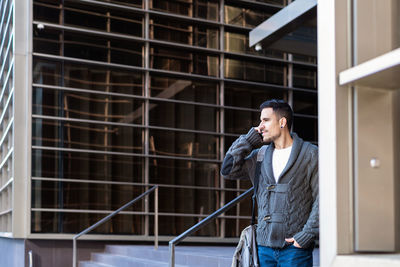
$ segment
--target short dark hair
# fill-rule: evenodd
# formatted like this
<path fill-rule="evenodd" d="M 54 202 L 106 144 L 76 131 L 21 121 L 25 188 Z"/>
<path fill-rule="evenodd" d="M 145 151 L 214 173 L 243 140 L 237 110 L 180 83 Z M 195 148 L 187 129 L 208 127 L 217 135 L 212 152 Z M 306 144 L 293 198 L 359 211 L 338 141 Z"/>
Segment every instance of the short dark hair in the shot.
<path fill-rule="evenodd" d="M 279 116 L 279 119 L 283 117 L 285 117 L 287 121 L 287 124 L 289 131 L 291 130 L 293 114 L 293 111 L 289 104 L 283 100 L 276 99 L 272 99 L 264 102 L 260 105 L 260 109 L 261 111 L 266 108 L 272 108 L 275 113 Z"/>

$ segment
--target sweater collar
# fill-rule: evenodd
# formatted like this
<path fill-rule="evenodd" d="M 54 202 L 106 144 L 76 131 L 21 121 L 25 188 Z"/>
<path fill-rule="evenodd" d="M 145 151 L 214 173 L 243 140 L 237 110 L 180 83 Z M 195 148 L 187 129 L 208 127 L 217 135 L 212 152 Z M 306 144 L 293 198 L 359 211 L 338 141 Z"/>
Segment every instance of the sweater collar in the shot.
<path fill-rule="evenodd" d="M 288 172 L 295 162 L 301 150 L 302 144 L 303 146 L 303 141 L 295 132 L 291 133 L 291 137 L 293 138 L 293 141 L 291 153 L 287 163 L 281 174 L 279 178 L 285 175 Z M 266 162 L 265 166 L 267 175 L 269 180 L 269 182 L 275 183 L 275 181 L 272 166 L 272 160 L 273 152 L 275 148 L 273 141 L 268 147 L 266 151 L 265 158 Z M 279 179 L 278 182 L 282 181 Z"/>

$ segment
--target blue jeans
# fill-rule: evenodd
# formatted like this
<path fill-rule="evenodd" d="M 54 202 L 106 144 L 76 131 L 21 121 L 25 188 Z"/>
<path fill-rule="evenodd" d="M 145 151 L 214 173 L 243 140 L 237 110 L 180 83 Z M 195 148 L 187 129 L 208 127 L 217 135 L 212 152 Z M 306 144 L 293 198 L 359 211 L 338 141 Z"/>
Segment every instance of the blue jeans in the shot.
<path fill-rule="evenodd" d="M 260 265 L 260 267 L 313 267 L 313 247 L 306 249 L 296 247 L 292 245 L 282 248 L 272 248 L 258 245 L 258 254 Z"/>

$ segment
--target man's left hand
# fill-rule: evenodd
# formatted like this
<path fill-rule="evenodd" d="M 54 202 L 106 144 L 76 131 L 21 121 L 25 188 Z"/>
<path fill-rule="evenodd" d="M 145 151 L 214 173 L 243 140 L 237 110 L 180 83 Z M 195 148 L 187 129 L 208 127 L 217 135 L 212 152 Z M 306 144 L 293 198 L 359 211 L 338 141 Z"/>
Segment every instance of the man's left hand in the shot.
<path fill-rule="evenodd" d="M 289 243 L 293 243 L 294 246 L 298 248 L 302 248 L 295 240 L 294 238 L 286 238 L 285 241 Z"/>

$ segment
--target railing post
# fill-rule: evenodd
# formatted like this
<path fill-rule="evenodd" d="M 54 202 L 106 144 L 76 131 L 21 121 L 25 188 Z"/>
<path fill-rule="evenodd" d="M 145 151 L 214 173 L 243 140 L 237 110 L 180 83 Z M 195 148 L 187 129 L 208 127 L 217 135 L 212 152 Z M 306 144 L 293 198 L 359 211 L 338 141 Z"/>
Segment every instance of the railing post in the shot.
<path fill-rule="evenodd" d="M 73 267 L 76 267 L 77 259 L 76 260 L 77 255 L 75 254 L 77 254 L 76 247 L 76 238 L 73 238 Z"/>
<path fill-rule="evenodd" d="M 158 249 L 158 185 L 155 190 L 155 198 L 154 202 L 155 208 L 154 227 L 155 245 L 155 249 Z"/>
<path fill-rule="evenodd" d="M 169 250 L 170 254 L 169 267 L 175 267 L 175 245 L 170 240 L 169 245 Z"/>

